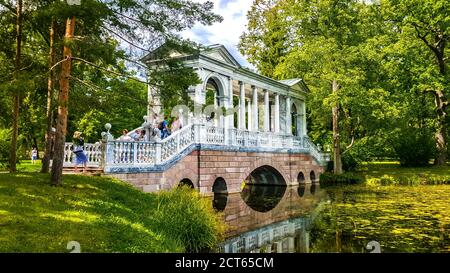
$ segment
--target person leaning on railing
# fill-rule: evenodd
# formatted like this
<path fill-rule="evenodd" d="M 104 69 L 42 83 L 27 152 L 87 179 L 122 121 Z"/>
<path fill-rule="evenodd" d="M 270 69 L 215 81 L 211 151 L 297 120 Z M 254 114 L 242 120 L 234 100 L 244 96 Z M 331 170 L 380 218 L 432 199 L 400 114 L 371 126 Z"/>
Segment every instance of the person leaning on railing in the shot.
<path fill-rule="evenodd" d="M 134 140 L 128 135 L 128 131 L 129 130 L 125 129 L 124 128 L 122 136 L 121 136 L 117 139 L 120 141 L 130 141 Z"/>
<path fill-rule="evenodd" d="M 164 139 L 170 135 L 168 125 L 168 115 L 164 116 L 164 120 L 163 121 L 159 123 L 158 128 L 161 132 L 161 139 Z"/>
<path fill-rule="evenodd" d="M 76 131 L 73 136 L 73 146 L 71 147 L 76 156 L 75 165 L 75 172 L 79 171 L 78 170 L 78 165 L 81 164 L 84 166 L 83 171 L 83 173 L 86 173 L 87 169 L 87 162 L 88 160 L 84 152 L 84 140 L 81 136 L 82 132 Z"/>
<path fill-rule="evenodd" d="M 178 115 L 172 123 L 171 127 L 171 131 L 172 133 L 182 128 L 183 127 L 182 122 L 179 116 Z"/>
<path fill-rule="evenodd" d="M 147 141 L 146 130 L 142 129 L 144 130 L 141 130 L 138 138 L 137 141 Z"/>

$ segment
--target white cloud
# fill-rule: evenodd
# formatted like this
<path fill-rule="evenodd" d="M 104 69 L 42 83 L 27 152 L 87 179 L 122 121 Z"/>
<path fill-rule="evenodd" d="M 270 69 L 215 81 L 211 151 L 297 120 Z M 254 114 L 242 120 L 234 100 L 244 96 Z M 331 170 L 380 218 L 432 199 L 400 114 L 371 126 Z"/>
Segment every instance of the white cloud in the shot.
<path fill-rule="evenodd" d="M 253 0 L 211 0 L 214 4 L 214 13 L 221 15 L 224 20 L 220 23 L 216 23 L 210 26 L 204 26 L 197 23 L 192 29 L 182 32 L 182 36 L 184 37 L 205 45 L 216 44 L 223 44 L 238 61 L 241 65 L 251 67 L 253 68 L 239 52 L 237 46 L 239 38 L 246 29 L 247 21 L 246 15 L 252 4 Z M 208 0 L 192 0 L 194 1 L 202 3 L 206 2 Z"/>

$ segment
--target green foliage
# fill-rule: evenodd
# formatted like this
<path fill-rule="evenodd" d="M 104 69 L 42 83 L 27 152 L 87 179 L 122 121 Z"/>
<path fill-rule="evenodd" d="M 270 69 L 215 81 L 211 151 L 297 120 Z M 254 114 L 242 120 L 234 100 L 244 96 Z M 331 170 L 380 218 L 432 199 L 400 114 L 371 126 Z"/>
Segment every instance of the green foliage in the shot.
<path fill-rule="evenodd" d="M 28 4 L 34 8 L 24 8 L 22 63 L 18 80 L 13 80 L 13 74 L 15 47 L 15 1 L 0 1 L 0 88 L 0 109 L 12 109 L 11 94 L 19 92 L 22 96 L 19 131 L 20 135 L 19 149 L 25 156 L 27 150 L 34 145 L 43 148 L 47 99 L 47 85 L 49 61 L 49 29 L 52 19 L 56 23 L 55 42 L 56 61 L 62 60 L 63 45 L 69 46 L 77 59 L 72 60 L 67 138 L 68 142 L 75 130 L 83 131 L 89 142 L 98 140 L 104 124 L 108 122 L 112 124 L 112 133 L 118 136 L 125 127 L 130 130 L 140 126 L 147 111 L 147 85 L 130 79 L 131 78 L 145 79 L 145 68 L 140 68 L 140 74 L 135 73 L 136 68 L 134 60 L 165 42 L 168 53 L 173 49 L 193 50 L 194 44 L 181 38 L 177 33 L 192 27 L 197 23 L 210 24 L 221 20 L 220 16 L 212 13 L 213 6 L 211 2 L 199 3 L 181 0 L 131 1 L 118 1 L 109 2 L 86 0 L 79 6 L 68 5 L 66 1 L 32 1 Z M 196 83 L 198 79 L 192 69 L 181 67 L 179 62 L 166 63 L 168 70 L 159 78 L 150 78 L 158 81 L 164 91 L 163 102 L 169 105 L 190 102 L 186 92 L 187 86 Z M 63 39 L 67 17 L 76 17 L 75 38 L 69 42 Z M 0 115 L 0 128 L 11 126 L 11 111 L 3 111 Z M 54 89 L 58 89 L 59 65 L 53 68 L 56 76 Z M 52 110 L 56 120 L 57 112 L 55 105 Z"/>
<path fill-rule="evenodd" d="M 427 166 L 430 160 L 434 157 L 434 153 L 435 147 L 434 142 L 431 136 L 432 134 L 426 130 L 422 129 L 407 128 L 401 131 L 398 137 L 394 143 L 394 148 L 402 166 L 410 167 Z"/>
<path fill-rule="evenodd" d="M 170 234 L 185 246 L 185 250 L 189 252 L 197 252 L 206 251 L 212 249 L 221 241 L 225 227 L 218 213 L 216 214 L 209 199 L 200 197 L 199 193 L 186 186 L 170 191 L 162 192 L 158 194 L 157 203 L 157 210 L 153 218 L 160 223 L 159 229 L 167 231 Z"/>
<path fill-rule="evenodd" d="M 8 129 L 0 129 L 0 167 L 7 167 L 9 164 L 10 144 L 11 135 L 11 131 Z"/>
<path fill-rule="evenodd" d="M 429 185 L 441 185 L 450 184 L 450 176 L 437 176 L 427 177 L 422 175 L 402 176 L 383 175 L 383 176 L 376 178 L 371 178 L 366 180 L 366 184 L 369 186 L 394 186 L 399 185 L 406 186 Z"/>
<path fill-rule="evenodd" d="M 342 154 L 342 167 L 344 171 L 353 171 L 357 169 L 359 163 L 355 157 L 350 151 L 347 151 Z"/>
<path fill-rule="evenodd" d="M 358 167 L 361 161 L 353 152 L 353 150 L 348 150 L 343 153 L 341 158 L 342 162 L 342 166 L 343 170 L 347 172 L 350 171 L 355 171 Z M 332 172 L 333 170 L 333 160 L 332 160 L 328 162 L 326 169 L 326 171 Z"/>
<path fill-rule="evenodd" d="M 111 178 L 70 175 L 64 176 L 64 184 L 60 187 L 50 187 L 48 174 L 20 173 L 15 175 L 0 174 L 0 215 L 2 228 L 0 230 L 0 252 L 70 252 L 66 248 L 68 241 L 78 241 L 81 245 L 81 252 L 184 252 L 188 250 L 202 250 L 213 245 L 223 232 L 223 226 L 219 222 L 219 217 L 212 209 L 210 203 L 191 191 L 177 190 L 155 194 L 144 193 L 128 184 Z"/>
<path fill-rule="evenodd" d="M 341 185 L 349 185 L 358 184 L 362 182 L 363 181 L 360 177 L 355 175 L 351 173 L 338 174 L 326 173 L 322 173 L 320 176 L 320 183 L 321 187 L 325 187 Z"/>
<path fill-rule="evenodd" d="M 396 134 L 406 123 L 410 127 L 431 128 L 428 132 L 430 138 L 441 128 L 449 127 L 448 109 L 438 110 L 434 100 L 439 95 L 436 91 L 442 92 L 442 105 L 448 104 L 446 97 L 449 89 L 448 64 L 448 37 L 450 4 L 447 0 L 376 1 L 351 1 L 255 0 L 247 16 L 249 24 L 246 33 L 241 37 L 240 50 L 249 56 L 249 61 L 263 72 L 268 71 L 274 77 L 282 79 L 293 78 L 303 78 L 310 89 L 307 106 L 308 132 L 311 138 L 324 147 L 332 147 L 331 106 L 337 104 L 340 108 L 339 133 L 344 155 L 349 156 L 343 147 L 353 144 L 349 151 L 356 162 L 396 156 Z M 334 95 L 331 91 L 331 84 L 335 79 L 341 88 Z M 271 57 L 279 59 L 275 62 L 266 61 Z"/>
<path fill-rule="evenodd" d="M 101 135 L 102 130 L 106 120 L 106 114 L 97 110 L 98 109 L 92 109 L 79 119 L 76 126 L 77 130 L 83 132 L 83 136 L 86 143 L 91 142 L 95 142 L 99 140 Z"/>
<path fill-rule="evenodd" d="M 365 183 L 370 186 L 393 185 L 435 185 L 448 184 L 450 180 L 450 174 L 448 166 L 441 167 L 439 166 L 417 167 L 401 167 L 400 162 L 371 162 L 362 164 L 358 171 L 354 172 L 357 176 L 365 177 L 364 182 Z"/>
<path fill-rule="evenodd" d="M 256 66 L 259 72 L 263 75 L 270 77 L 277 77 L 274 72 L 277 65 L 281 62 L 282 58 L 287 52 L 289 38 L 288 40 L 289 23 L 283 20 L 285 13 L 283 6 L 283 1 L 269 0 L 254 0 L 253 4 L 247 15 L 248 21 L 248 30 L 241 35 L 239 44 L 239 48 L 242 54 L 248 57 L 248 61 Z"/>
<path fill-rule="evenodd" d="M 180 60 L 177 59 L 168 61 L 163 65 L 164 69 L 150 70 L 149 73 L 149 78 L 151 78 L 153 83 L 157 83 L 158 85 L 161 102 L 165 109 L 163 110 L 171 111 L 172 108 L 177 105 L 185 105 L 192 109 L 193 109 L 194 104 L 187 91 L 190 86 L 201 83 L 201 82 L 196 73 L 192 68 L 184 67 Z M 175 47 L 175 49 L 183 50 L 188 53 L 193 49 L 187 50 L 184 48 Z M 166 112 L 165 115 L 170 115 L 170 112 Z M 163 55 L 161 58 L 168 57 Z"/>
<path fill-rule="evenodd" d="M 413 0 L 405 1 L 391 0 L 384 2 L 382 12 L 386 19 L 387 25 L 399 30 L 392 33 L 393 41 L 386 48 L 390 58 L 387 63 L 398 72 L 402 71 L 402 75 L 396 74 L 390 79 L 394 83 L 402 85 L 405 89 L 429 96 L 433 101 L 432 106 L 425 107 L 434 111 L 432 120 L 434 132 L 441 135 L 435 139 L 436 145 L 436 159 L 440 159 L 441 163 L 445 163 L 447 136 L 444 131 L 449 122 L 446 118 L 448 110 L 446 106 L 449 102 L 448 98 L 450 86 L 448 67 L 449 54 L 448 47 L 448 39 L 450 31 L 450 3 L 445 0 Z"/>

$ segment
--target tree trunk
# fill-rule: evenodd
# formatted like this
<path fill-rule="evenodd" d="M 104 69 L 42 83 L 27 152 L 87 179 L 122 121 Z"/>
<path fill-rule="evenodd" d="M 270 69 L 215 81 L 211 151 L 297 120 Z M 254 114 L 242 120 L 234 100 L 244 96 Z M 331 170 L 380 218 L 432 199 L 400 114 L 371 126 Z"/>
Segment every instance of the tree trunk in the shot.
<path fill-rule="evenodd" d="M 445 136 L 446 132 L 446 129 L 445 122 L 442 122 L 442 124 L 440 124 L 440 128 L 438 130 L 435 134 L 437 152 L 434 164 L 439 166 L 443 166 L 446 165 L 447 157 L 447 148 Z"/>
<path fill-rule="evenodd" d="M 50 154 L 51 156 L 52 127 L 53 113 L 52 109 L 53 107 L 54 85 L 54 74 L 53 70 L 50 70 L 48 81 L 47 107 L 46 117 L 47 119 L 45 139 L 45 146 L 44 155 L 42 163 L 41 173 L 49 173 L 50 158 L 51 160 Z M 49 67 L 52 68 L 55 63 L 54 38 L 56 25 L 55 20 L 56 19 L 52 19 L 51 23 L 50 32 L 50 39 L 49 62 Z"/>
<path fill-rule="evenodd" d="M 72 53 L 68 43 L 73 39 L 75 24 L 75 17 L 67 19 L 66 25 L 65 44 L 63 54 L 65 60 L 62 65 L 60 80 L 60 91 L 58 97 L 58 115 L 55 139 L 54 154 L 51 176 L 51 181 L 53 185 L 60 185 L 61 183 L 62 174 L 64 158 L 64 150 L 67 127 L 68 108 L 69 88 L 71 69 L 71 61 Z"/>
<path fill-rule="evenodd" d="M 20 96 L 19 91 L 15 90 L 13 97 L 13 110 L 12 133 L 11 145 L 10 156 L 10 172 L 14 174 L 17 170 L 16 168 L 17 156 L 17 150 L 18 128 L 19 116 Z M 16 33 L 16 51 L 15 62 L 14 81 L 18 82 L 18 74 L 20 69 L 21 59 L 21 54 L 22 32 L 22 0 L 18 0 L 17 3 Z"/>
<path fill-rule="evenodd" d="M 342 251 L 342 240 L 341 235 L 342 237 L 342 233 L 341 231 L 337 229 L 335 232 L 336 247 L 336 251 L 337 253 L 341 253 Z"/>
<path fill-rule="evenodd" d="M 446 165 L 447 157 L 446 129 L 446 109 L 449 105 L 449 101 L 445 95 L 445 90 L 431 90 L 431 91 L 435 97 L 435 103 L 437 114 L 437 129 L 435 133 L 436 153 L 434 164 L 440 166 Z M 446 47 L 447 42 L 447 38 L 440 33 L 434 35 L 435 40 L 434 43 L 430 43 L 426 38 L 427 35 L 420 35 L 420 32 L 418 35 L 421 40 L 428 46 L 435 55 L 439 70 L 439 72 L 444 78 L 447 76 L 446 65 L 446 60 L 444 52 Z"/>
<path fill-rule="evenodd" d="M 437 108 L 437 118 L 438 126 L 437 130 L 435 134 L 436 150 L 436 156 L 434 164 L 440 166 L 446 165 L 447 158 L 447 154 L 446 131 L 446 111 L 445 106 L 447 102 L 443 91 L 435 91 L 435 104 Z"/>
<path fill-rule="evenodd" d="M 342 170 L 341 149 L 340 145 L 339 124 L 338 126 L 339 118 L 339 103 L 336 101 L 333 106 L 332 111 L 332 116 L 333 138 L 333 146 L 334 152 L 333 157 L 334 169 L 333 167 L 334 174 L 342 174 Z M 336 80 L 334 80 L 332 84 L 332 89 L 333 95 L 337 93 L 340 87 Z"/>

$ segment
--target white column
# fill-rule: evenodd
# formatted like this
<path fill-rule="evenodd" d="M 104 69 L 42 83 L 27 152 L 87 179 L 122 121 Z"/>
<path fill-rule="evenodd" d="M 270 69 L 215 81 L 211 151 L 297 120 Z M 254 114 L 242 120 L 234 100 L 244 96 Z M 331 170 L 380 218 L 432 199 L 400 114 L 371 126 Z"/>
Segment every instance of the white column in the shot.
<path fill-rule="evenodd" d="M 213 120 L 215 128 L 216 127 L 223 127 L 223 116 L 221 115 L 219 116 L 216 112 L 214 115 L 214 120 Z M 214 92 L 214 107 L 217 108 L 219 107 L 219 104 L 217 96 L 217 92 Z"/>
<path fill-rule="evenodd" d="M 229 81 L 229 85 L 228 100 L 228 104 L 226 108 L 232 108 L 234 107 L 233 92 L 233 80 L 230 76 Z M 226 117 L 226 118 L 228 121 L 228 127 L 226 128 L 234 128 L 234 114 L 231 114 Z"/>
<path fill-rule="evenodd" d="M 268 90 L 264 90 L 264 129 L 266 132 L 270 131 L 270 113 L 269 108 L 270 110 L 269 103 L 269 92 Z"/>
<path fill-rule="evenodd" d="M 280 131 L 280 107 L 279 98 L 279 94 L 275 94 L 275 103 L 274 108 L 275 113 L 274 118 L 275 120 L 274 125 L 275 133 L 279 133 Z"/>
<path fill-rule="evenodd" d="M 258 106 L 258 92 L 257 94 L 258 89 L 254 86 L 253 87 L 253 99 L 252 103 L 253 109 L 252 113 L 253 127 L 252 125 L 253 131 L 259 131 Z"/>
<path fill-rule="evenodd" d="M 303 101 L 302 106 L 302 133 L 305 137 L 307 135 L 307 131 L 306 116 L 306 103 L 307 102 Z"/>
<path fill-rule="evenodd" d="M 247 113 L 248 111 L 248 123 L 247 128 L 249 131 L 253 131 L 252 122 L 252 107 L 251 100 L 248 101 L 248 105 L 247 109 L 248 107 Z"/>
<path fill-rule="evenodd" d="M 151 86 L 149 82 L 149 78 L 148 80 L 148 91 L 147 89 L 148 93 L 147 110 L 147 115 L 149 119 L 152 119 L 153 115 L 152 114 L 151 104 L 152 100 L 152 96 L 151 92 L 152 94 Z"/>
<path fill-rule="evenodd" d="M 289 237 L 287 238 L 288 242 L 288 253 L 294 253 L 295 251 L 295 238 L 293 237 Z"/>
<path fill-rule="evenodd" d="M 155 114 L 155 113 L 159 115 L 161 114 L 161 104 L 158 87 L 154 86 L 152 86 L 149 81 L 148 86 L 148 91 L 147 89 L 148 95 L 148 102 L 147 111 L 148 121 L 153 123 L 153 114 Z M 161 118 L 163 117 L 158 117 Z"/>
<path fill-rule="evenodd" d="M 241 117 L 241 110 L 240 105 L 241 107 L 241 100 L 239 96 L 238 102 L 239 110 L 237 116 L 237 128 L 240 129 L 241 129 L 241 122 L 242 124 Z"/>
<path fill-rule="evenodd" d="M 245 108 L 245 85 L 243 82 L 239 82 L 240 86 L 240 109 L 239 114 L 240 112 L 240 118 L 239 129 L 246 129 L 245 118 L 246 109 Z"/>
<path fill-rule="evenodd" d="M 291 101 L 289 96 L 287 96 L 286 99 L 286 131 L 285 133 L 289 135 L 292 135 L 291 112 Z"/>

